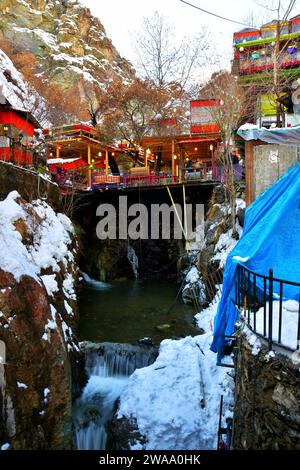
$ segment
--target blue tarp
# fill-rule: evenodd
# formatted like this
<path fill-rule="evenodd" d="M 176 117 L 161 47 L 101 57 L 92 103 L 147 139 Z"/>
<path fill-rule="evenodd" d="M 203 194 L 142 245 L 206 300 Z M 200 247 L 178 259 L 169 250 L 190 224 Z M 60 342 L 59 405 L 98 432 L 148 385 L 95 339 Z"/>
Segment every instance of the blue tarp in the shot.
<path fill-rule="evenodd" d="M 237 265 L 241 264 L 252 271 L 264 275 L 268 275 L 269 269 L 274 269 L 274 278 L 297 282 L 300 278 L 300 163 L 293 167 L 270 188 L 266 191 L 247 208 L 243 233 L 242 237 L 227 258 L 223 280 L 222 296 L 219 304 L 214 326 L 214 338 L 211 349 L 218 354 L 218 361 L 222 359 L 225 337 L 233 334 L 238 313 L 235 303 L 235 282 Z M 284 291 L 285 298 L 296 299 L 296 290 L 292 286 Z M 274 295 L 278 294 L 278 283 L 274 283 Z M 297 295 L 299 295 L 299 289 L 297 289 Z"/>

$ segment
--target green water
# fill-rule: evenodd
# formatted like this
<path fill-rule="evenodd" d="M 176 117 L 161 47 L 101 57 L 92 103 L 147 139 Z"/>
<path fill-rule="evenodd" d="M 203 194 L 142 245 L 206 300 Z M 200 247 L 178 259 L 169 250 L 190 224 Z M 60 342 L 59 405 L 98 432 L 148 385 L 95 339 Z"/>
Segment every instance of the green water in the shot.
<path fill-rule="evenodd" d="M 189 335 L 196 336 L 200 331 L 194 326 L 193 321 L 195 312 L 192 307 L 186 305 L 179 299 L 172 311 L 168 313 L 179 288 L 174 282 L 161 280 L 148 280 L 146 281 L 120 281 L 112 283 L 108 286 L 103 285 L 97 288 L 85 285 L 82 288 L 79 300 L 79 305 L 81 313 L 79 336 L 81 341 L 125 343 L 135 344 L 139 339 L 147 336 L 152 338 L 154 344 L 158 345 L 164 338 L 179 338 Z M 169 324 L 169 327 L 159 331 L 158 327 Z"/>

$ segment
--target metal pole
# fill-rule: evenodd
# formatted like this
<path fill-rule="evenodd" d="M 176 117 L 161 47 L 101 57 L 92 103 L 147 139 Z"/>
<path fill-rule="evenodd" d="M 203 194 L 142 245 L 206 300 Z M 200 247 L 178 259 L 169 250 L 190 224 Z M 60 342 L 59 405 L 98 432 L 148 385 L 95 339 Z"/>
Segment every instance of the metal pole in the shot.
<path fill-rule="evenodd" d="M 273 339 L 272 340 L 273 321 L 273 269 L 270 269 L 269 272 L 269 351 L 273 350 L 272 349 L 272 345 Z"/>
<path fill-rule="evenodd" d="M 218 431 L 218 435 L 217 450 L 221 449 L 220 448 L 221 429 L 222 420 L 223 402 L 223 395 L 221 395 L 220 405 L 219 420 Z"/>
<path fill-rule="evenodd" d="M 167 190 L 173 206 L 175 213 L 181 229 L 184 236 L 185 240 L 187 239 L 186 234 L 184 228 L 182 224 L 181 218 L 179 216 L 175 203 L 170 190 L 169 186 L 167 186 Z"/>

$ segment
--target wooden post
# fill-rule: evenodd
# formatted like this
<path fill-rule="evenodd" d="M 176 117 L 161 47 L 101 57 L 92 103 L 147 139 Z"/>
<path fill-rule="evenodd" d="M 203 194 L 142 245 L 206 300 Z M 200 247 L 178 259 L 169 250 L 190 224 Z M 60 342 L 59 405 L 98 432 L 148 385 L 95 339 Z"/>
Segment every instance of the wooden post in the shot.
<path fill-rule="evenodd" d="M 60 158 L 60 148 L 58 145 L 56 148 L 56 158 Z"/>
<path fill-rule="evenodd" d="M 179 167 L 180 165 L 179 172 L 179 182 L 181 182 L 185 180 L 185 165 L 183 153 L 183 149 L 181 144 L 179 144 Z"/>
<path fill-rule="evenodd" d="M 245 159 L 246 181 L 246 202 L 247 206 L 251 204 L 253 202 L 254 198 L 254 143 L 253 141 L 249 141 L 245 143 Z"/>
<path fill-rule="evenodd" d="M 184 213 L 184 227 L 185 241 L 186 251 L 189 251 L 190 249 L 190 243 L 188 239 L 189 233 L 188 235 L 187 228 L 188 230 L 187 223 L 187 212 L 186 199 L 186 195 L 185 186 L 184 184 L 182 185 L 183 191 L 183 195 Z"/>
<path fill-rule="evenodd" d="M 175 159 L 175 142 L 173 138 L 172 143 L 172 179 L 175 175 L 176 176 Z"/>
<path fill-rule="evenodd" d="M 105 173 L 106 177 L 108 176 L 109 168 L 109 161 L 108 150 L 106 150 L 105 153 Z"/>
<path fill-rule="evenodd" d="M 90 167 L 92 162 L 91 161 L 91 146 L 92 145 L 88 144 L 88 186 L 91 187 L 92 180 L 91 175 L 91 169 Z"/>

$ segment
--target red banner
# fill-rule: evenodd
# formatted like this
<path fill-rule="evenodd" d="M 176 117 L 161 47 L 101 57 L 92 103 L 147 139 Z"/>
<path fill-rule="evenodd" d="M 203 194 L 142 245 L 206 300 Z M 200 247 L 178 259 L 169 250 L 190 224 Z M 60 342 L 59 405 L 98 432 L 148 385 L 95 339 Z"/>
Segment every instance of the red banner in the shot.
<path fill-rule="evenodd" d="M 191 133 L 216 133 L 220 131 L 220 129 L 218 125 L 215 121 L 213 113 L 214 113 L 213 108 L 221 105 L 220 100 L 196 100 L 190 102 L 191 116 Z"/>

